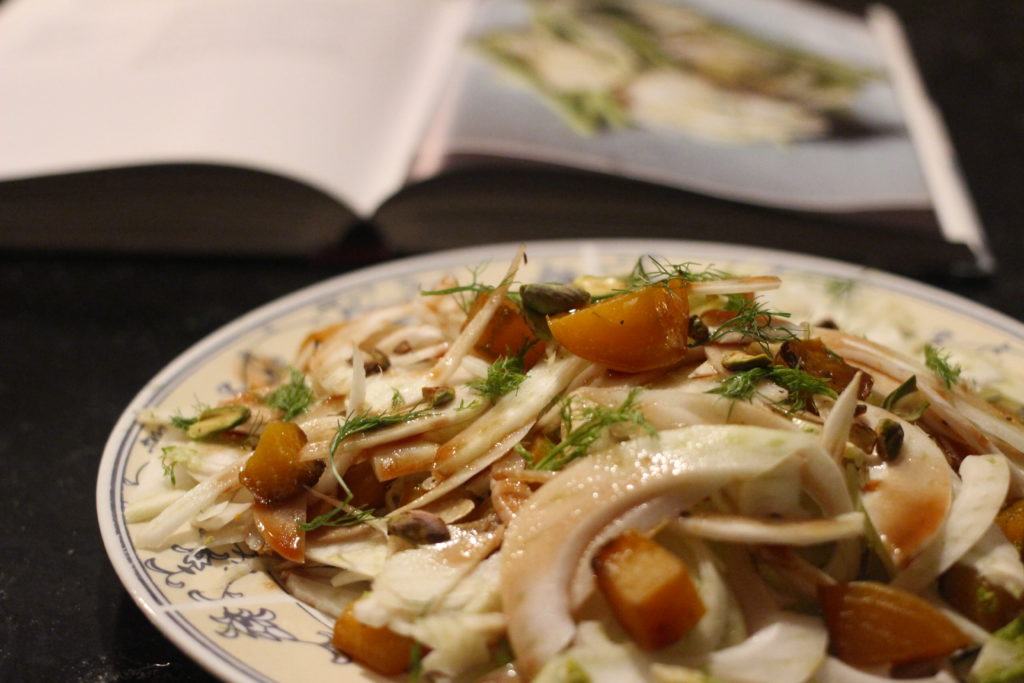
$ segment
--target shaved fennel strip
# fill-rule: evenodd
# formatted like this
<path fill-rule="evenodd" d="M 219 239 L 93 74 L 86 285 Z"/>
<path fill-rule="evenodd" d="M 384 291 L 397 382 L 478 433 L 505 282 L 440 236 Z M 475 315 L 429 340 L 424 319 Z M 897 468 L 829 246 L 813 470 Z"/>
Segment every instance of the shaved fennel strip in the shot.
<path fill-rule="evenodd" d="M 426 613 L 429 614 L 439 610 L 444 606 L 444 600 L 456 590 L 459 584 L 464 580 L 485 560 L 494 552 L 500 549 L 506 528 L 504 525 L 499 524 L 494 528 L 476 539 L 476 547 L 469 551 L 463 551 L 459 556 L 467 562 L 461 568 L 450 585 L 438 594 L 438 601 L 430 605 Z"/>
<path fill-rule="evenodd" d="M 375 346 L 387 354 L 393 365 L 411 365 L 410 356 L 417 361 L 424 359 L 417 355 L 425 350 L 435 352 L 438 348 L 442 349 L 446 348 L 447 343 L 442 332 L 438 326 L 420 321 L 397 327 L 376 341 Z"/>
<path fill-rule="evenodd" d="M 434 477 L 441 479 L 454 475 L 505 437 L 525 424 L 533 424 L 544 409 L 561 394 L 572 379 L 589 366 L 589 361 L 574 356 L 552 360 L 543 366 L 539 364 L 530 370 L 517 390 L 501 397 L 494 406 L 481 417 L 440 447 L 434 469 Z"/>
<path fill-rule="evenodd" d="M 365 399 L 366 379 L 366 371 L 362 356 L 362 352 L 358 346 L 353 345 L 352 354 L 352 377 L 349 395 L 346 400 L 346 409 L 348 415 L 356 415 L 359 411 Z"/>
<path fill-rule="evenodd" d="M 730 611 L 735 609 L 733 600 L 721 574 L 717 559 L 708 546 L 700 539 L 691 537 L 673 521 L 666 528 L 666 532 L 672 535 L 672 539 L 682 546 L 682 555 L 690 569 L 697 575 L 697 589 L 706 610 L 696 626 L 672 649 L 687 654 L 705 654 L 716 648 L 722 641 L 728 625 Z"/>
<path fill-rule="evenodd" d="M 954 433 L 978 453 L 993 452 L 997 450 L 981 429 L 954 407 L 950 391 L 939 385 L 932 371 L 904 357 L 892 350 L 864 339 L 834 330 L 815 328 L 815 332 L 829 348 L 839 354 L 849 363 L 888 376 L 898 384 L 915 375 L 917 379 L 917 387 L 931 403 L 931 408 Z"/>
<path fill-rule="evenodd" d="M 1018 465 L 1024 465 L 1024 430 L 1016 423 L 1007 419 L 1002 415 L 993 414 L 991 406 L 980 402 L 975 396 L 965 395 L 961 392 L 954 392 L 953 397 L 954 407 L 967 417 L 970 421 L 983 430 L 990 436 L 1005 444 L 1011 452 L 1004 453 L 1009 457 L 1013 458 Z"/>
<path fill-rule="evenodd" d="M 826 515 L 837 515 L 854 511 L 853 500 L 847 487 L 845 475 L 838 465 L 819 443 L 815 442 L 812 446 L 800 450 L 801 465 L 801 484 L 810 497 L 819 505 Z"/>
<path fill-rule="evenodd" d="M 428 375 L 433 383 L 442 384 L 448 381 L 459 365 L 462 357 L 467 354 L 483 332 L 501 303 L 509 288 L 517 271 L 524 259 L 524 248 L 520 247 L 510 264 L 505 276 L 499 285 L 488 295 L 488 299 L 467 324 L 457 339 L 453 342 L 444 355 L 431 370 Z"/>
<path fill-rule="evenodd" d="M 433 359 L 444 353 L 449 347 L 449 343 L 446 341 L 430 346 L 422 347 L 404 354 L 391 356 L 392 366 L 400 368 L 405 368 L 419 364 Z"/>
<path fill-rule="evenodd" d="M 948 515 L 953 493 L 952 488 L 955 477 L 942 451 L 926 432 L 919 427 L 885 410 L 869 405 L 861 419 L 876 432 L 884 419 L 899 425 L 903 433 L 902 445 L 897 458 L 867 467 L 870 481 L 875 482 L 874 487 L 861 493 L 861 503 L 885 548 L 888 561 L 895 567 L 904 567 L 938 535 Z"/>
<path fill-rule="evenodd" d="M 917 386 L 941 413 L 942 418 L 948 421 L 955 431 L 980 453 L 993 451 L 988 441 L 989 436 L 996 437 L 1016 452 L 1005 454 L 1015 459 L 1018 464 L 1024 465 L 1024 428 L 1008 421 L 990 406 L 958 385 L 948 388 L 943 385 L 931 370 L 920 364 L 907 358 L 888 348 L 863 339 L 832 330 L 816 329 L 815 333 L 822 337 L 826 344 L 849 361 L 860 365 L 864 365 L 889 376 L 899 384 L 914 374 L 917 378 Z"/>
<path fill-rule="evenodd" d="M 847 486 L 847 479 L 837 460 L 817 442 L 814 447 L 805 449 L 801 452 L 802 459 L 801 480 L 804 489 L 821 508 L 825 514 L 834 516 L 854 511 L 853 499 Z M 839 539 L 825 570 L 833 578 L 840 581 L 851 580 L 855 575 L 858 567 L 861 548 L 861 542 L 859 537 Z"/>
<path fill-rule="evenodd" d="M 336 451 L 335 456 L 345 452 L 356 452 L 421 434 L 441 427 L 468 422 L 483 412 L 483 408 L 473 408 L 459 410 L 453 408 L 412 419 L 398 424 L 369 431 L 354 434 L 341 441 Z M 330 434 L 315 441 L 311 438 L 307 446 L 303 448 L 301 460 L 324 459 L 328 457 L 330 442 L 343 420 L 337 417 L 316 419 L 329 421 Z M 323 429 L 324 425 L 319 423 L 316 429 Z"/>
<path fill-rule="evenodd" d="M 656 429 L 668 429 L 700 424 L 739 424 L 785 430 L 796 430 L 796 426 L 789 420 L 761 404 L 731 400 L 717 395 L 687 390 L 686 385 L 674 388 L 657 388 L 647 389 L 636 395 L 634 406 L 640 409 L 647 421 Z M 577 395 L 580 399 L 593 402 L 610 409 L 622 404 L 629 395 L 631 388 L 619 386 L 585 387 L 578 390 Z"/>
<path fill-rule="evenodd" d="M 779 602 L 756 568 L 750 553 L 744 546 L 725 545 L 718 549 L 718 554 L 724 564 L 723 574 L 740 607 L 748 630 L 754 632 L 770 624 L 773 617 L 779 610 Z"/>
<path fill-rule="evenodd" d="M 752 276 L 746 277 L 704 281 L 687 283 L 689 293 L 709 295 L 742 293 L 768 291 L 778 289 L 781 285 L 781 279 L 775 276 Z"/>
<path fill-rule="evenodd" d="M 464 674 L 468 671 L 478 671 L 493 665 L 494 658 L 490 646 L 501 640 L 506 624 L 502 614 L 494 612 L 487 613 L 451 611 L 423 616 L 413 623 L 406 634 L 424 645 L 428 653 L 422 658 L 421 669 L 428 674 L 422 680 L 466 680 Z"/>
<path fill-rule="evenodd" d="M 175 501 L 185 495 L 186 491 L 177 489 L 167 491 L 135 500 L 125 506 L 124 513 L 125 519 L 129 524 L 147 522 L 152 520 L 162 511 Z"/>
<path fill-rule="evenodd" d="M 776 683 L 802 683 L 810 678 L 825 660 L 828 635 L 820 619 L 790 612 L 779 612 L 771 624 L 753 634 L 750 638 L 734 646 L 711 653 L 708 657 L 706 667 L 713 678 L 734 683 L 762 683 L 767 680 Z"/>
<path fill-rule="evenodd" d="M 682 530 L 691 535 L 707 539 L 734 543 L 806 546 L 859 537 L 864 533 L 864 514 L 859 512 L 848 512 L 831 518 L 791 521 L 761 520 L 729 515 L 698 515 L 680 518 L 676 523 Z"/>
<path fill-rule="evenodd" d="M 960 472 L 963 483 L 951 506 L 947 520 L 940 534 L 899 574 L 892 580 L 892 585 L 914 592 L 918 592 L 952 565 L 974 546 L 993 522 L 1005 498 L 1009 485 L 1009 470 L 1005 457 L 1001 455 L 979 455 L 966 457 L 961 464 Z"/>
<path fill-rule="evenodd" d="M 172 503 L 136 533 L 135 542 L 138 547 L 151 550 L 160 550 L 167 538 L 194 516 L 215 501 L 222 494 L 241 485 L 238 478 L 244 463 L 244 458 L 225 467 L 221 471 L 205 480 Z"/>
<path fill-rule="evenodd" d="M 659 499 L 651 500 L 634 507 L 621 516 L 611 521 L 592 538 L 582 553 L 570 585 L 570 603 L 573 610 L 578 610 L 595 589 L 596 579 L 592 565 L 592 559 L 605 544 L 628 530 L 636 530 L 647 531 L 656 528 L 666 520 L 676 519 L 679 507 L 674 500 L 667 496 Z"/>
<path fill-rule="evenodd" d="M 1024 567 L 1019 550 L 1009 541 L 997 525 L 991 525 L 973 547 L 958 561 L 975 569 L 980 576 L 994 585 L 1001 587 L 1018 599 L 1024 592 Z"/>
<path fill-rule="evenodd" d="M 390 555 L 381 570 L 374 578 L 374 589 L 355 604 L 354 613 L 359 622 L 376 627 L 387 626 L 397 631 L 406 630 L 405 625 L 419 617 L 443 607 L 444 600 L 466 576 L 500 545 L 504 530 L 500 525 L 479 534 L 454 527 L 449 541 L 417 547 Z"/>
<path fill-rule="evenodd" d="M 768 566 L 808 601 L 816 601 L 818 587 L 832 585 L 837 582 L 827 573 L 796 552 L 792 547 L 779 545 L 761 545 L 754 548 L 753 553 L 763 565 Z"/>
<path fill-rule="evenodd" d="M 638 504 L 664 496 L 674 496 L 681 511 L 731 481 L 757 476 L 802 450 L 816 445 L 811 435 L 741 426 L 701 426 L 663 431 L 659 436 L 637 439 L 576 461 L 533 495 L 510 524 L 503 551 L 502 584 L 503 599 L 509 619 L 509 637 L 523 671 L 531 675 L 572 641 L 576 628 L 570 613 L 569 588 L 580 558 L 591 540 L 610 522 Z"/>
<path fill-rule="evenodd" d="M 821 442 L 823 446 L 832 456 L 836 462 L 842 464 L 843 459 L 858 402 L 858 396 L 863 375 L 859 370 L 852 380 L 834 402 L 823 425 L 821 435 Z"/>
<path fill-rule="evenodd" d="M 347 362 L 351 360 L 351 349 L 357 347 L 378 330 L 385 326 L 399 321 L 414 313 L 414 305 L 409 302 L 369 311 L 339 325 L 318 347 L 314 348 L 308 360 L 308 373 L 311 379 L 329 393 L 340 394 L 347 394 L 351 373 Z"/>
<path fill-rule="evenodd" d="M 491 449 L 462 469 L 444 480 L 422 495 L 403 506 L 392 511 L 388 516 L 393 516 L 403 512 L 421 507 L 438 499 L 457 488 L 504 455 L 525 437 L 533 425 L 532 421 L 531 423 L 510 434 L 494 445 Z"/>

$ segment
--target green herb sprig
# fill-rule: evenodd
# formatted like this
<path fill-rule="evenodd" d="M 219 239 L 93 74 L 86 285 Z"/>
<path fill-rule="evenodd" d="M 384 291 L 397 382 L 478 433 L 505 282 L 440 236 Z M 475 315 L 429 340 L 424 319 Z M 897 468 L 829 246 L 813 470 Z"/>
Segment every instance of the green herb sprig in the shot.
<path fill-rule="evenodd" d="M 189 417 L 185 416 L 179 411 L 170 418 L 170 424 L 174 427 L 187 432 L 188 428 L 199 421 L 199 415 L 209 409 L 209 405 L 202 403 L 196 403 L 193 407 L 194 415 Z"/>
<path fill-rule="evenodd" d="M 170 417 L 170 421 L 171 425 L 186 432 L 190 426 L 198 421 L 198 417 L 185 417 L 179 414 Z"/>
<path fill-rule="evenodd" d="M 313 395 L 312 389 L 307 385 L 305 374 L 293 368 L 290 371 L 290 379 L 289 383 L 279 386 L 264 399 L 266 404 L 283 412 L 282 419 L 287 422 L 305 411 L 308 407 Z"/>
<path fill-rule="evenodd" d="M 429 409 L 419 409 L 414 405 L 405 411 L 389 414 L 371 414 L 368 410 L 347 417 L 344 423 L 339 424 L 338 428 L 331 442 L 329 450 L 329 464 L 332 472 L 345 494 L 344 503 L 349 503 L 353 497 L 353 493 L 337 469 L 334 456 L 342 441 L 355 434 L 378 429 L 387 426 L 404 423 L 430 413 Z"/>
<path fill-rule="evenodd" d="M 180 463 L 184 463 L 197 454 L 195 450 L 186 446 L 173 445 L 171 446 L 162 447 L 161 452 L 160 461 L 164 476 L 170 479 L 172 486 L 177 486 L 175 471 L 175 466 Z"/>
<path fill-rule="evenodd" d="M 459 285 L 447 288 L 436 290 L 420 290 L 420 296 L 439 296 L 471 293 L 475 295 L 484 294 L 488 294 L 494 290 L 493 286 L 483 284 L 481 283 L 473 282 L 466 285 Z M 469 306 L 463 306 L 464 310 Z"/>
<path fill-rule="evenodd" d="M 633 292 L 652 286 L 668 287 L 672 280 L 681 280 L 687 282 L 700 282 L 727 279 L 733 277 L 731 273 L 706 265 L 693 262 L 672 263 L 652 256 L 644 256 L 639 258 L 628 275 L 622 279 L 622 286 L 604 294 L 592 295 L 591 301 L 596 302 L 622 294 Z"/>
<path fill-rule="evenodd" d="M 769 310 L 759 298 L 748 299 L 737 296 L 727 298 L 727 309 L 736 311 L 736 315 L 718 326 L 710 336 L 708 342 L 717 342 L 729 333 L 736 333 L 758 344 L 764 352 L 768 352 L 770 343 L 792 338 L 796 336 L 792 330 L 784 327 L 776 327 L 773 323 L 774 318 L 790 318 L 790 313 Z"/>
<path fill-rule="evenodd" d="M 488 264 L 484 263 L 470 269 L 471 281 L 465 285 L 457 285 L 452 287 L 434 290 L 420 290 L 420 296 L 435 296 L 456 295 L 459 305 L 463 312 L 468 313 L 477 297 L 484 294 L 491 294 L 497 287 L 479 282 L 479 273 Z M 505 295 L 518 304 L 520 303 L 518 293 L 510 290 Z M 507 284 L 511 286 L 512 282 L 506 278 L 501 281 L 498 286 L 503 286 Z"/>
<path fill-rule="evenodd" d="M 423 674 L 423 658 L 424 656 L 423 647 L 418 641 L 414 641 L 410 650 L 408 672 L 408 680 L 412 683 L 419 683 Z"/>
<path fill-rule="evenodd" d="M 716 394 L 732 400 L 751 400 L 756 393 L 758 384 L 770 378 L 771 372 L 771 367 L 757 367 L 728 376 L 723 379 L 718 387 L 711 389 L 707 393 Z"/>
<path fill-rule="evenodd" d="M 310 531 L 323 527 L 346 527 L 355 526 L 376 519 L 374 512 L 366 507 L 351 507 L 347 503 L 318 516 L 311 520 L 300 524 L 303 530 Z"/>
<path fill-rule="evenodd" d="M 468 402 L 464 399 L 460 399 L 459 404 L 453 409 L 457 412 L 460 412 L 470 410 L 475 410 L 481 407 L 482 403 L 478 400 L 473 400 Z"/>
<path fill-rule="evenodd" d="M 587 406 L 582 411 L 583 422 L 577 426 L 573 425 L 572 410 L 572 398 L 566 399 L 561 408 L 561 418 L 567 432 L 565 438 L 550 449 L 544 457 L 530 466 L 534 469 L 543 470 L 559 470 L 572 461 L 586 455 L 590 447 L 607 427 L 620 423 L 634 424 L 641 427 L 652 436 L 657 433 L 634 403 L 640 389 L 633 389 L 619 407 L 612 409 L 601 406 Z"/>
<path fill-rule="evenodd" d="M 727 279 L 734 277 L 729 273 L 714 267 L 691 262 L 673 263 L 649 256 L 639 258 L 626 280 L 626 285 L 630 290 L 639 289 L 647 286 L 665 283 L 670 280 L 679 279 L 688 282 L 703 282 Z"/>
<path fill-rule="evenodd" d="M 336 451 L 344 440 L 356 434 L 410 421 L 431 413 L 431 410 L 414 405 L 406 410 L 389 414 L 371 414 L 368 410 L 349 416 L 339 426 L 331 442 L 329 452 L 329 467 L 345 495 L 341 505 L 303 524 L 303 528 L 308 531 L 325 526 L 343 527 L 356 525 L 375 519 L 374 512 L 364 506 L 354 507 L 349 504 L 355 496 L 337 469 L 334 458 Z"/>
<path fill-rule="evenodd" d="M 467 382 L 467 386 L 481 396 L 493 401 L 507 394 L 517 390 L 526 378 L 525 363 L 525 356 L 536 342 L 536 340 L 524 345 L 515 356 L 507 357 L 500 357 L 489 366 L 485 377 Z"/>
<path fill-rule="evenodd" d="M 958 365 L 951 363 L 949 353 L 929 344 L 924 345 L 925 365 L 930 369 L 936 373 L 948 389 L 958 382 L 963 369 Z"/>
<path fill-rule="evenodd" d="M 780 404 L 791 410 L 805 409 L 814 395 L 823 395 L 835 399 L 837 395 L 824 379 L 817 377 L 803 370 L 781 366 L 756 367 L 724 378 L 719 386 L 706 392 L 734 400 L 751 400 L 756 393 L 758 384 L 767 380 L 786 390 L 788 396 Z"/>
<path fill-rule="evenodd" d="M 493 401 L 516 390 L 526 378 L 521 357 L 501 357 L 489 366 L 486 377 L 469 381 L 466 385 L 483 397 Z"/>
<path fill-rule="evenodd" d="M 385 413 L 373 414 L 366 410 L 347 417 L 344 422 L 340 423 L 330 445 L 330 453 L 332 458 L 342 441 L 356 434 L 410 421 L 429 414 L 433 412 L 428 408 L 420 408 L 418 403 L 406 409 L 395 413 Z"/>
<path fill-rule="evenodd" d="M 192 408 L 194 416 L 188 417 L 184 416 L 179 410 L 169 420 L 171 425 L 183 431 L 187 431 L 189 427 L 199 421 L 199 415 L 210 409 L 210 405 L 202 402 L 196 398 Z"/>

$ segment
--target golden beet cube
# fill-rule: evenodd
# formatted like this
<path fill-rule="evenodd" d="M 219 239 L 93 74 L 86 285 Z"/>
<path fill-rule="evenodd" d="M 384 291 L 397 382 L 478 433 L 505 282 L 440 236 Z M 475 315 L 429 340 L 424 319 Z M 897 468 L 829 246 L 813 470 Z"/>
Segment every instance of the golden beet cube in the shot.
<path fill-rule="evenodd" d="M 325 462 L 318 460 L 300 460 L 302 448 L 307 444 L 307 437 L 298 425 L 288 422 L 272 422 L 266 425 L 253 453 L 247 460 L 239 476 L 240 482 L 251 491 L 258 502 L 268 505 L 274 505 L 299 493 L 316 483 L 325 468 Z"/>
<path fill-rule="evenodd" d="M 548 317 L 548 325 L 551 333 L 558 342 L 575 355 L 618 371 L 634 373 L 670 366 L 682 360 L 688 351 L 689 304 L 685 285 L 673 280 L 670 286 L 652 285 L 636 291 L 617 295 L 565 315 Z"/>
<path fill-rule="evenodd" d="M 545 344 L 536 335 L 524 317 L 518 304 L 505 296 L 473 348 L 492 362 L 500 357 L 514 357 L 524 349 L 528 349 L 524 358 L 524 368 L 529 369 L 543 357 L 545 352 Z M 471 320 L 488 300 L 488 295 L 480 295 L 475 300 L 468 315 Z"/>
<path fill-rule="evenodd" d="M 999 513 L 996 520 L 1009 541 L 1012 543 L 1024 554 L 1024 499 L 1019 499 L 1002 509 Z"/>
<path fill-rule="evenodd" d="M 829 634 L 831 651 L 845 662 L 854 666 L 866 667 L 887 664 L 904 664 L 946 656 L 969 645 L 970 641 L 946 615 L 917 595 L 890 585 L 871 581 L 857 581 L 818 586 L 818 597 Z"/>
<path fill-rule="evenodd" d="M 332 643 L 339 650 L 378 674 L 390 676 L 402 673 L 410 668 L 415 642 L 410 638 L 397 634 L 386 627 L 373 627 L 358 621 L 354 616 L 354 603 L 349 605 L 336 621 L 333 633 Z"/>
<path fill-rule="evenodd" d="M 657 543 L 639 532 L 628 531 L 609 542 L 596 553 L 592 565 L 596 575 L 598 587 L 608 602 L 616 618 L 638 646 L 646 650 L 655 650 L 673 643 L 692 629 L 705 613 L 705 607 L 684 562 Z"/>

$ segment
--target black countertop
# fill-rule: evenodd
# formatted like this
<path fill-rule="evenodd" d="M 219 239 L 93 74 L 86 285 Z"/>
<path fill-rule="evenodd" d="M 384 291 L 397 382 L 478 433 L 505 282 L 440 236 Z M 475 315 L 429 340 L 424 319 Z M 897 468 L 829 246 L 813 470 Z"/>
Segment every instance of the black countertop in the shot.
<path fill-rule="evenodd" d="M 150 624 L 119 583 L 102 547 L 96 519 L 94 495 L 97 467 L 106 437 L 120 413 L 143 384 L 179 353 L 223 324 L 265 302 L 340 272 L 391 257 L 369 229 L 357 230 L 337 251 L 307 260 L 196 258 L 52 252 L 0 252 L 0 413 L 6 417 L 0 433 L 0 460 L 5 504 L 0 546 L 0 680 L 165 681 L 201 680 L 208 675 L 183 655 Z M 890 3 L 903 19 L 928 87 L 943 114 L 1000 266 L 994 277 L 972 281 L 941 280 L 934 283 L 1024 321 L 1024 193 L 1018 188 L 1024 169 L 1024 3 L 900 0 Z M 867 3 L 845 0 L 833 4 L 859 12 Z"/>

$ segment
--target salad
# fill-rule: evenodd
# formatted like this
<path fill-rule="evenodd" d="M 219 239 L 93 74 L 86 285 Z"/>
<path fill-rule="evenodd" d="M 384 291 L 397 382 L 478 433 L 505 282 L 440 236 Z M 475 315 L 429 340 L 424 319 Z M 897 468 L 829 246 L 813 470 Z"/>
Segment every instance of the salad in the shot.
<path fill-rule="evenodd" d="M 927 345 L 916 359 L 843 331 L 827 318 L 799 322 L 762 298 L 781 284 L 776 276 L 734 276 L 713 267 L 645 258 L 628 274 L 581 276 L 571 283 L 519 283 L 515 277 L 526 255 L 520 250 L 499 283 L 449 277 L 411 301 L 369 311 L 307 334 L 290 365 L 252 356 L 245 365 L 246 390 L 222 402 L 139 419 L 166 424 L 157 467 L 144 468 L 124 512 L 136 547 L 157 550 L 184 541 L 210 548 L 246 547 L 285 590 L 334 619 L 333 647 L 375 672 L 422 680 L 650 681 L 1010 681 L 1024 678 L 1024 501 L 1021 472 L 1024 442 L 1018 406 L 977 393 L 945 350 Z"/>

